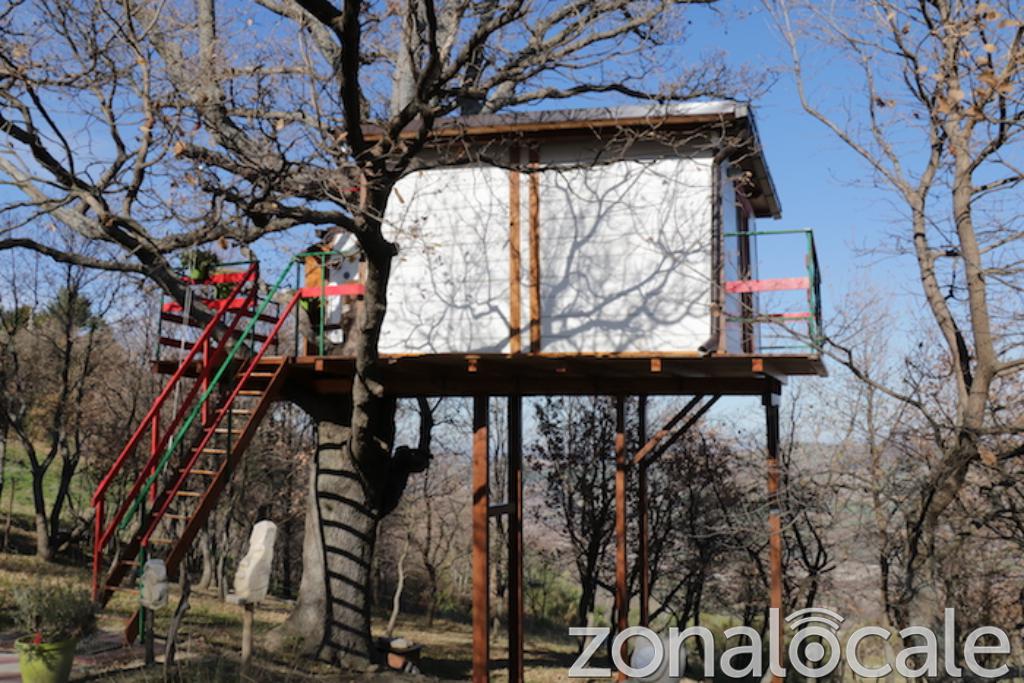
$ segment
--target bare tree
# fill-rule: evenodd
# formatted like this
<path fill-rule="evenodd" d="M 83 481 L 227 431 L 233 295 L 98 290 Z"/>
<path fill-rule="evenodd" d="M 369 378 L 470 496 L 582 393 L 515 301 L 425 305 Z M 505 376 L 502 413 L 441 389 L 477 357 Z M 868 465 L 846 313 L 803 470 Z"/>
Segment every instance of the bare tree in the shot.
<path fill-rule="evenodd" d="M 821 122 L 864 161 L 878 184 L 887 189 L 903 208 L 903 225 L 892 242 L 915 260 L 935 339 L 925 337 L 900 382 L 868 373 L 850 348 L 833 338 L 829 352 L 856 375 L 882 393 L 917 412 L 927 442 L 918 442 L 918 453 L 927 458 L 927 474 L 921 477 L 903 542 L 903 583 L 895 605 L 898 623 L 904 623 L 911 601 L 922 587 L 922 564 L 932 557 L 930 547 L 973 469 L 988 452 L 997 463 L 1024 456 L 1021 440 L 1004 438 L 1022 433 L 1024 423 L 1000 411 L 1005 389 L 1018 381 L 1024 366 L 1020 334 L 1021 306 L 1020 217 L 1006 200 L 1022 179 L 1015 159 L 1020 148 L 1024 110 L 1020 97 L 1024 62 L 1024 31 L 1016 2 L 874 0 L 845 6 L 778 2 L 780 27 L 791 48 L 798 89 L 805 110 Z M 840 53 L 860 76 L 855 113 L 846 118 L 833 114 L 841 104 L 812 100 L 809 68 L 802 54 L 813 40 L 823 41 L 831 54 Z"/>
<path fill-rule="evenodd" d="M 613 450 L 615 439 L 615 408 L 612 398 L 546 398 L 534 404 L 539 442 L 527 452 L 531 466 L 544 474 L 544 493 L 549 511 L 546 521 L 567 537 L 572 551 L 580 592 L 575 618 L 575 625 L 587 625 L 594 609 L 603 569 L 613 537 L 615 521 L 615 460 Z"/>
<path fill-rule="evenodd" d="M 2 403 L 3 417 L 28 460 L 31 473 L 37 556 L 51 560 L 63 537 L 62 519 L 71 499 L 71 486 L 83 456 L 102 444 L 108 422 L 118 416 L 91 393 L 105 363 L 113 365 L 119 350 L 103 317 L 114 301 L 112 295 L 93 302 L 88 296 L 88 275 L 81 267 L 66 265 L 59 269 L 53 282 L 22 271 L 15 273 L 7 285 L 13 307 L 2 312 L 2 345 L 8 382 L 7 393 Z M 57 465 L 56 488 L 48 501 L 47 486 L 53 465 Z"/>

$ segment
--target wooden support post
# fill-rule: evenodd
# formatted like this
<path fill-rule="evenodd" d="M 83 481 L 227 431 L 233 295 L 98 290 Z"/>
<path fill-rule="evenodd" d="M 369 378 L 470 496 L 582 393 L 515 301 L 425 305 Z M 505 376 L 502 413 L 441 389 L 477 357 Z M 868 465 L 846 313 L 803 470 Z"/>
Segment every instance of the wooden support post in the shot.
<path fill-rule="evenodd" d="M 472 535 L 472 615 L 473 637 L 472 674 L 473 683 L 486 683 L 489 679 L 489 518 L 489 493 L 488 488 L 489 474 L 488 439 L 489 399 L 484 396 L 474 396 L 473 404 L 472 503 L 473 528 Z"/>
<path fill-rule="evenodd" d="M 638 475 L 639 536 L 640 592 L 640 624 L 645 627 L 649 626 L 650 574 L 649 559 L 649 523 L 647 469 L 647 465 L 640 465 Z M 647 405 L 647 396 L 642 396 L 639 400 L 638 430 L 640 443 L 646 443 L 647 439 L 646 409 Z"/>
<path fill-rule="evenodd" d="M 144 667 L 151 667 L 155 665 L 154 621 L 155 611 L 147 608 L 141 608 L 141 617 L 143 622 L 144 660 Z"/>
<path fill-rule="evenodd" d="M 509 221 L 510 271 L 509 323 L 510 329 L 510 352 L 514 354 L 522 351 L 521 332 L 521 306 L 521 241 L 520 220 L 521 198 L 520 148 L 516 145 L 510 149 L 509 194 Z"/>
<path fill-rule="evenodd" d="M 776 635 L 777 652 L 775 656 L 780 665 L 783 661 L 783 635 L 781 631 L 783 599 L 782 562 L 782 537 L 779 494 L 780 477 L 778 456 L 779 452 L 779 395 L 775 393 L 766 393 L 763 398 L 766 414 L 767 438 L 767 488 L 769 507 L 770 554 L 769 558 L 770 580 L 770 607 L 778 610 L 780 630 Z M 782 683 L 781 677 L 773 676 L 773 683 Z"/>
<path fill-rule="evenodd" d="M 531 147 L 529 154 L 530 169 L 528 190 L 529 200 L 529 294 L 530 319 L 529 323 L 530 353 L 539 353 L 541 349 L 541 307 L 540 284 L 541 277 L 540 264 L 540 238 L 539 233 L 540 227 L 539 150 L 535 147 Z"/>
<path fill-rule="evenodd" d="M 616 634 L 628 628 L 629 597 L 627 583 L 626 493 L 628 464 L 625 439 L 625 398 L 619 395 L 616 402 L 616 425 L 615 448 L 616 467 L 615 480 L 615 529 L 616 551 L 615 605 L 617 618 L 616 625 Z M 622 674 L 618 674 L 615 680 L 623 680 Z M 625 660 L 625 648 L 623 648 L 623 657 Z"/>
<path fill-rule="evenodd" d="M 254 615 L 255 609 L 255 604 L 248 602 L 243 602 L 243 623 L 241 653 L 241 672 L 243 676 L 248 673 L 252 656 Z"/>
<path fill-rule="evenodd" d="M 523 499 L 522 476 L 522 397 L 518 395 L 508 397 L 508 492 L 507 499 L 509 507 L 508 524 L 509 531 L 508 538 L 508 631 L 509 683 L 521 683 L 524 679 L 524 637 L 523 624 L 524 614 L 523 591 L 523 522 L 522 503 Z"/>

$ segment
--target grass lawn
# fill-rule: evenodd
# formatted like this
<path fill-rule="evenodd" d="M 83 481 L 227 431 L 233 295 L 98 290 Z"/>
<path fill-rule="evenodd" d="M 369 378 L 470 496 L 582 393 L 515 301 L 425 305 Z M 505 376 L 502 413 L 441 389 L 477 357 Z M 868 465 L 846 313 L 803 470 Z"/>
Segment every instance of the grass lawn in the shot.
<path fill-rule="evenodd" d="M 34 511 L 31 470 L 27 455 L 22 447 L 13 439 L 9 438 L 3 472 L 3 488 L 0 497 L 0 551 L 4 551 L 3 543 L 7 534 L 7 549 L 22 553 L 35 552 L 34 521 Z M 83 473 L 84 465 L 80 467 L 72 481 L 68 500 L 63 507 L 61 518 L 65 529 L 75 520 L 72 509 L 87 510 L 92 490 L 92 482 Z M 48 510 L 52 505 L 58 488 L 61 464 L 58 457 L 52 464 L 43 479 L 43 494 Z"/>
<path fill-rule="evenodd" d="M 31 474 L 26 455 L 18 445 L 9 442 L 0 507 L 0 544 L 10 515 L 8 552 L 0 552 L 0 647 L 8 648 L 17 635 L 10 612 L 10 589 L 26 582 L 38 580 L 70 580 L 88 589 L 91 580 L 87 560 L 44 563 L 30 556 L 35 550 Z M 180 665 L 173 681 L 239 681 L 237 643 L 241 633 L 241 609 L 222 602 L 215 594 L 193 592 L 179 638 Z M 471 669 L 471 628 L 468 622 L 439 618 L 429 628 L 424 617 L 403 614 L 398 621 L 394 635 L 423 644 L 421 670 L 427 677 L 442 680 L 468 680 Z M 288 602 L 271 598 L 259 608 L 256 618 L 256 662 L 249 680 L 294 681 L 323 678 L 338 681 L 338 670 L 300 658 L 268 654 L 259 649 L 260 636 L 285 619 L 290 607 Z M 542 683 L 566 680 L 565 673 L 575 657 L 575 644 L 567 635 L 528 629 L 525 656 L 527 681 Z M 124 656 L 123 666 L 101 669 L 90 668 L 84 677 L 76 673 L 77 680 L 144 681 L 163 681 L 162 667 L 143 671 L 137 650 L 134 656 Z M 118 634 L 134 608 L 136 595 L 125 591 L 116 595 L 99 618 L 100 630 Z M 506 681 L 507 651 L 504 631 L 492 634 L 491 656 L 496 668 L 492 680 Z M 179 596 L 174 588 L 169 606 L 158 617 L 155 627 L 158 637 L 167 631 L 167 623 Z M 54 463 L 43 485 L 48 505 L 56 492 L 59 462 Z M 78 476 L 79 487 L 71 492 L 79 504 L 88 505 L 89 491 L 81 490 L 83 477 Z M 384 626 L 388 617 L 379 614 L 374 622 Z M 389 680 L 386 674 L 372 679 Z"/>
<path fill-rule="evenodd" d="M 238 681 L 238 642 L 241 632 L 241 609 L 221 602 L 215 594 L 194 592 L 179 637 L 180 665 L 171 680 L 186 681 Z M 428 678 L 438 680 L 468 680 L 471 666 L 471 629 L 468 623 L 438 618 L 432 627 L 427 627 L 425 619 L 418 616 L 402 616 L 398 621 L 394 634 L 423 644 L 421 670 Z M 256 663 L 248 679 L 262 681 L 339 680 L 337 669 L 297 657 L 272 655 L 260 649 L 260 636 L 285 619 L 290 606 L 286 601 L 270 598 L 256 613 Z M 7 648 L 17 633 L 10 614 L 10 589 L 20 584 L 38 580 L 70 580 L 88 588 L 90 579 L 88 568 L 41 562 L 33 557 L 0 553 L 0 647 Z M 574 658 L 575 646 L 567 636 L 535 634 L 528 630 L 525 656 L 527 681 L 541 683 L 566 680 L 566 672 Z M 111 665 L 91 667 L 88 671 L 76 671 L 76 680 L 130 681 L 163 681 L 162 666 L 150 671 L 141 669 L 140 653 L 137 649 Z M 116 595 L 100 617 L 100 629 L 118 634 L 135 603 L 135 594 L 124 592 Z M 507 654 L 504 633 L 494 633 L 492 644 L 492 657 L 496 667 L 505 667 Z M 168 605 L 158 617 L 155 627 L 158 637 L 166 632 L 168 619 L 178 601 L 176 588 Z M 361 676 L 354 680 L 394 680 L 391 674 Z M 506 671 L 495 669 L 492 681 L 507 681 Z M 380 616 L 376 620 L 382 627 L 387 617 Z M 163 660 L 158 639 L 158 661 Z"/>

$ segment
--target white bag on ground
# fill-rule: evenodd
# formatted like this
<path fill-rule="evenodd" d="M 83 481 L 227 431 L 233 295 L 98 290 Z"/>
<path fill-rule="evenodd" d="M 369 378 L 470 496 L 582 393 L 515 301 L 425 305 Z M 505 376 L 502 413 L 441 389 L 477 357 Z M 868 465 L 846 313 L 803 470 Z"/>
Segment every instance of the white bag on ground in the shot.
<path fill-rule="evenodd" d="M 248 551 L 240 563 L 234 579 L 234 591 L 238 599 L 251 603 L 257 603 L 265 598 L 268 593 L 277 528 L 274 523 L 268 520 L 263 520 L 255 524 L 250 537 Z"/>
<path fill-rule="evenodd" d="M 144 608 L 155 610 L 162 608 L 167 604 L 168 596 L 167 568 L 163 559 L 150 559 L 145 564 L 143 569 L 140 602 Z"/>

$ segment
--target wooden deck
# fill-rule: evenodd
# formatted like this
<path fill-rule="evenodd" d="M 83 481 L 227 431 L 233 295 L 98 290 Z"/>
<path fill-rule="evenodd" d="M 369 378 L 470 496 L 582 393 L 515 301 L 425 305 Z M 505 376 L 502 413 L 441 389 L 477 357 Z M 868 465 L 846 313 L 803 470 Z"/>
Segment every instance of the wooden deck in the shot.
<path fill-rule="evenodd" d="M 776 391 L 791 376 L 826 376 L 824 361 L 817 355 L 674 355 L 618 354 L 614 355 L 542 354 L 475 354 L 382 356 L 382 380 L 387 393 L 401 397 L 427 396 L 532 395 L 757 395 Z M 288 360 L 285 396 L 306 392 L 325 396 L 346 394 L 351 390 L 355 359 L 335 356 L 300 356 Z M 168 360 L 154 364 L 157 372 L 172 372 L 177 363 Z"/>

